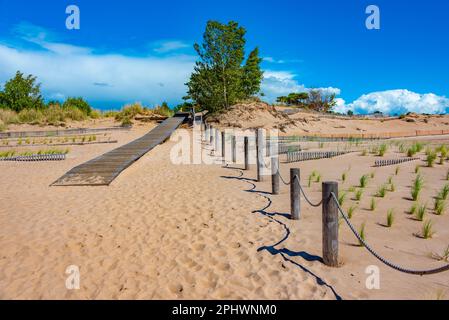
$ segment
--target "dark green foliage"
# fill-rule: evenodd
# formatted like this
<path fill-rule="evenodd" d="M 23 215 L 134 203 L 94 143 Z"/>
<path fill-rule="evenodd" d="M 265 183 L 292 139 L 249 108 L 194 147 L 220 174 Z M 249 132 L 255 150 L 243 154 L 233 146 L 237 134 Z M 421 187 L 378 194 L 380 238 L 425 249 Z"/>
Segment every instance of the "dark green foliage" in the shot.
<path fill-rule="evenodd" d="M 36 77 L 31 75 L 25 76 L 19 71 L 17 71 L 15 77 L 6 82 L 4 89 L 0 94 L 0 108 L 8 108 L 17 112 L 19 112 L 24 109 L 36 108 L 34 109 L 42 108 L 44 105 L 43 99 L 40 92 L 40 84 L 36 84 Z"/>
<path fill-rule="evenodd" d="M 92 109 L 88 103 L 82 98 L 80 97 L 76 98 L 72 97 L 70 97 L 63 103 L 62 107 L 66 109 L 73 108 L 79 109 L 81 111 L 88 116 L 92 113 Z"/>
<path fill-rule="evenodd" d="M 228 108 L 239 100 L 246 99 L 259 92 L 262 78 L 262 72 L 259 67 L 261 60 L 258 55 L 258 48 L 252 51 L 245 65 L 243 66 L 245 55 L 244 47 L 246 42 L 244 37 L 247 32 L 243 27 L 239 26 L 237 22 L 231 21 L 227 24 L 222 24 L 216 21 L 208 21 L 204 35 L 202 45 L 196 44 L 193 46 L 199 57 L 199 61 L 196 62 L 193 72 L 188 83 L 188 98 L 203 108 L 213 112 Z"/>

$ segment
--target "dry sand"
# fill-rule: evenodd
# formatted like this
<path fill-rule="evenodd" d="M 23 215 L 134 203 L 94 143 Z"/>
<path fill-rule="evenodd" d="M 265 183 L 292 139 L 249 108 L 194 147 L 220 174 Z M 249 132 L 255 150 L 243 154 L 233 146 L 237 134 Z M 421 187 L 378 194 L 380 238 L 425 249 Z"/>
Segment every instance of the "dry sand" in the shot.
<path fill-rule="evenodd" d="M 218 165 L 173 165 L 168 155 L 175 142 L 167 142 L 151 151 L 124 172 L 108 187 L 48 187 L 70 168 L 118 146 L 111 145 L 74 146 L 67 161 L 26 163 L 0 162 L 0 179 L 2 186 L 0 197 L 0 299 L 337 299 L 434 299 L 449 296 L 449 273 L 422 277 L 402 274 L 383 266 L 364 249 L 356 246 L 356 241 L 345 225 L 341 225 L 340 247 L 342 267 L 330 268 L 321 263 L 321 209 L 303 205 L 303 218 L 299 221 L 289 220 L 289 188 L 283 185 L 279 196 L 270 196 L 270 181 L 254 183 L 255 169 L 247 172 Z M 348 180 L 340 185 L 343 190 L 355 185 L 362 174 L 376 172 L 359 204 L 352 200 L 353 194 L 349 193 L 343 208 L 358 205 L 352 221 L 357 226 L 366 221 L 367 239 L 381 254 L 397 263 L 413 268 L 429 268 L 444 265 L 428 256 L 433 252 L 441 254 L 449 244 L 449 214 L 437 217 L 429 209 L 428 216 L 434 223 L 435 237 L 428 240 L 418 238 L 422 223 L 413 220 L 405 213 L 413 203 L 408 199 L 416 162 L 401 164 L 398 176 L 394 177 L 396 191 L 379 200 L 375 213 L 367 210 L 372 194 L 395 172 L 395 167 L 372 168 L 375 157 L 350 154 L 339 158 L 281 165 L 282 176 L 288 177 L 289 167 L 300 167 L 304 178 L 317 169 L 324 180 L 339 180 L 343 171 L 348 171 Z M 426 184 L 421 199 L 432 207 L 432 198 L 444 184 L 449 163 L 432 168 L 421 168 Z M 65 270 L 70 264 L 79 266 L 81 274 L 81 290 L 67 290 Z M 370 265 L 380 266 L 381 290 L 367 290 L 365 268 Z M 111 133 L 122 144 L 144 134 L 150 127 L 142 126 L 127 132 Z M 382 226 L 389 208 L 395 208 L 396 220 L 391 230 Z M 313 200 L 321 199 L 320 184 L 314 183 L 311 188 L 304 187 Z M 332 143 L 324 147 L 332 149 Z M 387 157 L 398 157 L 390 153 Z"/>

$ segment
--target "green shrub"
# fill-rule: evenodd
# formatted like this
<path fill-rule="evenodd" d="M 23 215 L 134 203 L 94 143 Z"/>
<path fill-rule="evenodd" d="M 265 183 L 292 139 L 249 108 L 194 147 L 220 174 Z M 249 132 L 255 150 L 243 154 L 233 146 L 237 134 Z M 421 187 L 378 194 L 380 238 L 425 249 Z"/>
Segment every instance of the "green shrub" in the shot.
<path fill-rule="evenodd" d="M 132 126 L 133 123 L 129 117 L 126 117 L 122 118 L 121 122 L 121 126 L 124 127 Z"/>
<path fill-rule="evenodd" d="M 83 98 L 79 97 L 76 98 L 72 97 L 68 97 L 62 106 L 65 109 L 75 108 L 79 110 L 83 113 L 88 116 L 92 113 L 92 109 L 91 107 Z"/>
<path fill-rule="evenodd" d="M 123 122 L 124 119 L 127 118 L 127 121 L 133 119 L 139 114 L 144 114 L 144 110 L 141 104 L 139 103 L 132 103 L 134 104 L 127 105 L 118 113 L 116 114 L 115 119 Z"/>
<path fill-rule="evenodd" d="M 364 190 L 360 189 L 355 193 L 355 200 L 357 201 L 361 201 L 361 199 L 363 195 L 363 191 Z"/>

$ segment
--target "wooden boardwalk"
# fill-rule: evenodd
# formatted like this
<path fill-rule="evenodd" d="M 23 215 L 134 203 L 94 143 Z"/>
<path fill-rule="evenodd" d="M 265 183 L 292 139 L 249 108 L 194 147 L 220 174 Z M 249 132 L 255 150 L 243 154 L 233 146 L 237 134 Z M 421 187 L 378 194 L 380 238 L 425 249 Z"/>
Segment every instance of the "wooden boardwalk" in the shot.
<path fill-rule="evenodd" d="M 100 186 L 108 185 L 124 170 L 148 152 L 158 145 L 166 141 L 177 128 L 184 122 L 188 115 L 184 113 L 178 113 L 173 117 L 166 120 L 148 133 L 141 137 L 129 143 L 82 164 L 72 169 L 52 184 L 54 186 Z"/>

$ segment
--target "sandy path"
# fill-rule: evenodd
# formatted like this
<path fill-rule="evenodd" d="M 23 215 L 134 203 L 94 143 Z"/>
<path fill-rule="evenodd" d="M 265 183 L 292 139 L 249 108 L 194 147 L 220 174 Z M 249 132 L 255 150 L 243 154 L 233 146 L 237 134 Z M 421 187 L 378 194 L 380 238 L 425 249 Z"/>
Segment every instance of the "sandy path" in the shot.
<path fill-rule="evenodd" d="M 220 176 L 239 176 L 238 171 L 215 166 L 175 166 L 169 160 L 169 152 L 174 143 L 168 142 L 152 151 L 127 170 L 109 187 L 47 187 L 67 169 L 68 163 L 17 163 L 1 164 L 1 181 L 7 187 L 2 193 L 0 215 L 0 248 L 0 299 L 25 298 L 51 299 L 62 298 L 103 299 L 167 299 L 178 298 L 185 299 L 224 298 L 285 299 L 336 298 L 328 288 L 317 284 L 317 278 L 265 250 L 258 253 L 258 248 L 278 242 L 285 234 L 285 227 L 253 211 L 266 205 L 267 200 L 254 193 L 245 192 L 249 185 L 239 180 Z M 65 268 L 70 265 L 78 265 L 81 273 L 81 290 L 70 291 L 65 288 Z M 93 149 L 75 149 L 72 155 L 78 163 L 100 152 Z"/>

